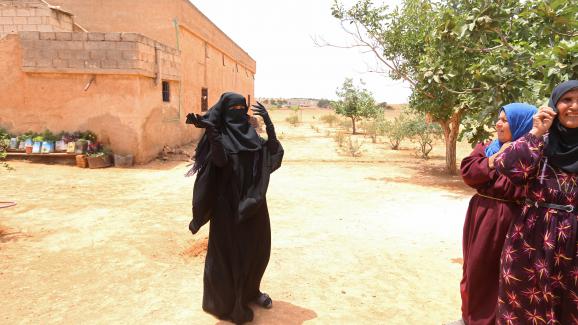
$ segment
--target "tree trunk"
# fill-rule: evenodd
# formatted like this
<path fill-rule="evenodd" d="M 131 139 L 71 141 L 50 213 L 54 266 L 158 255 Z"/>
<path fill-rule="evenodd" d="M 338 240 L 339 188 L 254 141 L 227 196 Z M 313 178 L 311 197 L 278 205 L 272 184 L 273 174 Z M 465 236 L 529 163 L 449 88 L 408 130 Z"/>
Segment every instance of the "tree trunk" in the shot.
<path fill-rule="evenodd" d="M 356 134 L 356 129 L 355 118 L 353 117 L 351 117 L 352 123 L 352 134 Z"/>
<path fill-rule="evenodd" d="M 446 170 L 448 174 L 453 175 L 457 175 L 456 156 L 457 138 L 459 134 L 459 127 L 461 119 L 461 109 L 457 112 L 453 113 L 449 120 L 445 120 L 437 121 L 441 126 L 443 130 L 446 149 L 446 153 L 445 157 L 446 161 Z"/>

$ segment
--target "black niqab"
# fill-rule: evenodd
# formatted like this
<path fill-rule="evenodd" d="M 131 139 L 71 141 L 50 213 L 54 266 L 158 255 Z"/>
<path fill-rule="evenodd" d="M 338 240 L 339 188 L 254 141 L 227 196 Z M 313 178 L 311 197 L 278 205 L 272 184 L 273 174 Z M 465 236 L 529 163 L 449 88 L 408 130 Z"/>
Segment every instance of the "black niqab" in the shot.
<path fill-rule="evenodd" d="M 560 122 L 557 115 L 550 129 L 548 135 L 548 142 L 545 150 L 545 154 L 548 158 L 550 164 L 569 173 L 578 173 L 578 128 L 565 128 Z M 553 91 L 549 101 L 549 105 L 554 111 L 558 113 L 556 106 L 561 97 L 567 92 L 578 88 L 578 80 L 570 80 L 557 85 Z"/>
<path fill-rule="evenodd" d="M 231 92 L 227 92 L 222 94 L 219 100 L 202 118 L 214 125 L 222 135 L 222 139 L 223 145 L 228 153 L 238 153 L 242 151 L 257 151 L 261 149 L 261 141 L 256 131 L 249 123 L 248 108 L 245 98 L 239 94 Z M 195 153 L 195 164 L 187 176 L 194 174 L 205 164 L 209 153 L 209 145 L 206 132 L 199 141 Z M 232 110 L 228 108 L 240 105 L 245 108 Z"/>

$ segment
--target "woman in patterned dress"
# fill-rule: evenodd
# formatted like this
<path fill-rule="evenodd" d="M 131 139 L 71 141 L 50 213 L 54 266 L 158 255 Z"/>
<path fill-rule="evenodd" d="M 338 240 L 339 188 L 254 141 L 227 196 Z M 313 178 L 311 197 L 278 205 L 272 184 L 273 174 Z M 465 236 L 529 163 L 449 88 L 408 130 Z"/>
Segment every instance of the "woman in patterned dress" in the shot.
<path fill-rule="evenodd" d="M 497 324 L 578 324 L 578 261 L 576 240 L 578 211 L 578 80 L 570 80 L 557 86 L 551 95 L 548 107 L 541 107 L 538 113 L 534 115 L 532 131 L 513 143 L 495 159 L 496 170 L 507 177 L 515 184 L 526 186 L 526 201 L 521 213 L 510 227 L 501 257 L 501 270 L 498 305 Z"/>
<path fill-rule="evenodd" d="M 470 155 L 461 161 L 461 174 L 465 183 L 478 191 L 471 199 L 464 223 L 463 234 L 463 275 L 460 285 L 460 289 L 462 300 L 462 320 L 469 325 L 494 325 L 496 320 L 496 304 L 498 296 L 498 287 L 500 256 L 507 232 L 514 218 L 520 214 L 520 202 L 523 197 L 523 187 L 514 185 L 505 177 L 494 170 L 494 160 L 502 151 L 506 143 L 516 140 L 530 131 L 532 127 L 532 118 L 538 109 L 534 106 L 521 103 L 512 103 L 501 108 L 496 126 L 497 139 L 489 143 L 479 143 Z"/>

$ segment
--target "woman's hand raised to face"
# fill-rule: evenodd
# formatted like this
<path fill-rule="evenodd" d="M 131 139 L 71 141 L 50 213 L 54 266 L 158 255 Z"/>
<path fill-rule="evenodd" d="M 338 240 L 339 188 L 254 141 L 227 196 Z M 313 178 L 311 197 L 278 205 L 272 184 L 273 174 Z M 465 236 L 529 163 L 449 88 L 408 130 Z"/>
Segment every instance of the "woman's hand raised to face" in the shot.
<path fill-rule="evenodd" d="M 211 123 L 205 120 L 203 120 L 201 116 L 197 114 L 192 113 L 188 113 L 186 119 L 186 124 L 192 124 L 197 128 L 206 128 L 213 127 L 215 126 Z"/>
<path fill-rule="evenodd" d="M 555 117 L 557 113 L 551 108 L 546 106 L 541 106 L 538 111 L 533 117 L 533 123 L 532 130 L 529 132 L 536 136 L 541 136 L 547 133 L 552 124 Z"/>

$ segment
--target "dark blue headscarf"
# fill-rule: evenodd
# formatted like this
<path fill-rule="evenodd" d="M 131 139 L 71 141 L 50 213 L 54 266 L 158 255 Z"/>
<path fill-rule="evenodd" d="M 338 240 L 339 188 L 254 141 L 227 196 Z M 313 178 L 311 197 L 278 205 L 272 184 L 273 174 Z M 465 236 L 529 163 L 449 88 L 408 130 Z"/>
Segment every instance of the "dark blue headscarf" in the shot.
<path fill-rule="evenodd" d="M 578 128 L 567 128 L 560 124 L 558 114 L 554 119 L 553 123 L 548 132 L 548 142 L 545 149 L 545 154 L 548 158 L 550 164 L 570 173 L 578 173 Z M 565 93 L 578 88 L 578 80 L 569 80 L 558 85 L 554 89 L 550 98 L 548 106 L 558 113 L 557 104 L 560 99 Z"/>
<path fill-rule="evenodd" d="M 512 103 L 501 107 L 500 112 L 504 111 L 509 125 L 512 136 L 512 141 L 516 140 L 527 133 L 532 129 L 532 117 L 537 112 L 537 108 L 532 105 L 524 103 Z M 486 157 L 488 157 L 498 152 L 503 143 L 496 139 L 495 138 L 485 150 Z"/>

